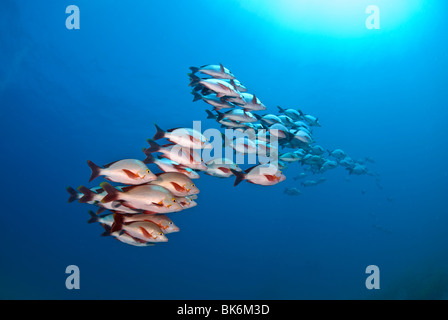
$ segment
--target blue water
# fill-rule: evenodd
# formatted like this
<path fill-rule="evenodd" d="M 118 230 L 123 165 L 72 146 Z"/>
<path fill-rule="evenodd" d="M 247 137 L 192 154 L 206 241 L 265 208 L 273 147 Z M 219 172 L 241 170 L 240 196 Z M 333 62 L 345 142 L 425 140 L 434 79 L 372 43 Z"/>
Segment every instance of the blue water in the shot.
<path fill-rule="evenodd" d="M 0 1 L 0 115 L 2 224 L 0 258 L 0 299 L 429 299 L 448 298 L 447 217 L 447 104 L 448 39 L 445 23 L 447 4 L 443 1 L 316 1 L 239 1 L 235 0 L 155 1 Z M 169 235 L 169 242 L 146 248 L 131 247 L 101 235 L 101 226 L 87 223 L 89 205 L 67 202 L 66 188 L 87 184 L 90 173 L 86 160 L 102 164 L 125 158 L 143 159 L 142 149 L 155 132 L 154 121 L 163 128 L 191 127 L 194 120 L 201 120 L 203 128 L 216 127 L 215 121 L 206 119 L 206 103 L 192 101 L 187 74 L 189 66 L 222 63 L 276 114 L 278 106 L 300 109 L 319 117 L 322 127 L 315 130 L 315 141 L 329 149 L 341 148 L 354 158 L 371 157 L 377 162 L 368 166 L 381 177 L 382 190 L 371 176 L 349 176 L 341 167 L 325 174 L 326 183 L 306 189 L 293 179 L 301 170 L 297 163 L 285 170 L 287 180 L 273 187 L 264 187 L 245 183 L 233 188 L 233 179 L 219 179 L 203 175 L 196 182 L 201 191 L 196 208 L 169 215 L 182 231 Z M 366 290 L 366 266 L 377 265 L 381 272 L 381 289 Z M 380 9 L 380 30 L 367 30 L 365 7 L 375 3 Z M 67 30 L 65 8 L 73 3 L 80 8 L 80 30 Z M 67 290 L 65 268 L 76 264 L 80 270 L 80 290 Z M 284 187 L 298 187 L 303 193 L 296 197 L 283 194 Z"/>

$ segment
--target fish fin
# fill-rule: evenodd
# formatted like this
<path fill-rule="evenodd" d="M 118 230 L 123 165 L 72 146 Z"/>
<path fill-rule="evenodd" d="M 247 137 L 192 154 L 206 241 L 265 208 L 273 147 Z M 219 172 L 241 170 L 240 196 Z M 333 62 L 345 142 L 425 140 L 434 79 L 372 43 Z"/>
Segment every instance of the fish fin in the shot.
<path fill-rule="evenodd" d="M 115 213 L 113 214 L 114 222 L 111 227 L 111 231 L 109 232 L 113 233 L 113 232 L 122 230 L 124 218 L 123 215 Z"/>
<path fill-rule="evenodd" d="M 158 202 L 160 203 L 152 202 L 153 206 L 154 205 L 158 207 L 163 207 L 164 206 L 163 201 Z"/>
<path fill-rule="evenodd" d="M 259 165 L 255 165 L 245 170 L 246 175 L 248 173 L 256 167 Z"/>
<path fill-rule="evenodd" d="M 107 203 L 113 201 L 118 200 L 120 193 L 121 192 L 107 182 L 104 182 L 99 185 L 106 191 L 107 195 L 101 200 L 101 203 Z"/>
<path fill-rule="evenodd" d="M 285 113 L 285 109 L 284 109 L 279 106 L 276 107 L 279 109 L 279 112 L 284 113 Z"/>
<path fill-rule="evenodd" d="M 191 67 L 189 68 L 192 72 L 192 74 L 190 74 L 190 76 L 197 72 L 199 71 L 199 68 L 195 67 Z"/>
<path fill-rule="evenodd" d="M 154 140 L 148 139 L 147 140 L 148 144 L 149 142 L 150 148 L 145 149 L 145 154 L 147 155 L 151 153 L 158 152 L 161 148 L 161 146 L 157 144 Z"/>
<path fill-rule="evenodd" d="M 117 162 L 119 161 L 115 161 L 110 163 L 109 163 L 103 166 L 103 168 L 107 168 L 116 163 Z"/>
<path fill-rule="evenodd" d="M 168 132 L 172 132 L 179 129 L 186 129 L 181 127 L 175 127 L 177 128 L 173 128 L 166 130 Z"/>
<path fill-rule="evenodd" d="M 200 100 L 203 98 L 201 94 L 197 92 L 196 93 L 193 89 L 192 93 L 194 96 L 193 102 Z"/>
<path fill-rule="evenodd" d="M 275 176 L 267 174 L 263 175 L 268 179 L 268 181 L 272 182 L 276 181 L 276 180 Z"/>
<path fill-rule="evenodd" d="M 217 93 L 216 96 L 219 98 L 227 96 L 223 93 Z"/>
<path fill-rule="evenodd" d="M 176 191 L 180 192 L 184 192 L 185 190 L 185 188 L 181 186 L 177 183 L 175 182 L 171 182 L 171 183 L 175 189 Z"/>
<path fill-rule="evenodd" d="M 193 74 L 190 75 L 190 81 L 191 79 L 189 86 L 196 87 L 199 85 L 199 81 L 202 80 L 197 76 Z M 197 91 L 199 90 L 194 89 Z"/>
<path fill-rule="evenodd" d="M 100 235 L 103 236 L 110 236 L 112 232 L 111 231 L 111 227 L 105 224 L 102 224 L 102 227 L 106 230 Z"/>
<path fill-rule="evenodd" d="M 78 199 L 78 192 L 77 194 L 76 190 L 69 186 L 69 187 L 66 188 L 67 192 L 71 195 L 70 196 L 68 200 L 68 203 L 72 203 L 74 201 Z"/>
<path fill-rule="evenodd" d="M 121 205 L 130 209 L 134 210 L 138 210 L 138 209 L 131 205 L 129 202 L 125 201 L 121 201 Z"/>
<path fill-rule="evenodd" d="M 230 169 L 225 167 L 219 167 L 216 169 L 218 169 L 224 173 L 229 173 L 230 171 Z"/>
<path fill-rule="evenodd" d="M 144 228 L 140 226 L 139 228 L 144 236 L 144 237 L 149 239 L 153 239 L 153 236 Z"/>
<path fill-rule="evenodd" d="M 238 90 L 237 86 L 236 85 L 234 80 L 232 79 L 230 79 L 230 84 L 235 88 L 233 89 Z"/>
<path fill-rule="evenodd" d="M 93 211 L 89 210 L 88 212 L 90 216 L 90 220 L 89 218 L 88 223 L 94 223 L 99 221 L 99 219 L 97 215 L 97 213 L 96 215 Z"/>
<path fill-rule="evenodd" d="M 127 169 L 122 169 L 122 170 L 128 177 L 132 179 L 136 179 L 140 178 L 140 176 Z"/>
<path fill-rule="evenodd" d="M 143 163 L 147 164 L 154 163 L 155 160 L 154 155 L 153 157 L 151 153 L 148 153 L 147 155 L 146 150 L 148 149 L 144 148 L 143 151 L 146 155 L 146 157 L 143 161 Z"/>
<path fill-rule="evenodd" d="M 90 182 L 101 175 L 101 167 L 98 166 L 91 161 L 89 159 L 87 162 L 92 171 L 91 178 L 90 176 L 89 182 Z"/>
<path fill-rule="evenodd" d="M 225 114 L 220 112 L 219 111 L 215 109 L 215 113 L 216 111 L 218 115 L 216 119 L 217 122 L 221 121 L 225 116 Z"/>
<path fill-rule="evenodd" d="M 101 207 L 100 206 L 96 212 L 96 215 L 98 215 L 107 210 L 105 209 L 107 208 Z"/>
<path fill-rule="evenodd" d="M 157 214 L 157 212 L 147 210 L 145 210 L 141 212 L 143 213 L 141 214 Z"/>
<path fill-rule="evenodd" d="M 220 62 L 220 69 L 222 73 L 225 73 L 225 71 L 224 67 Z"/>
<path fill-rule="evenodd" d="M 153 138 L 153 140 L 157 140 L 161 139 L 165 137 L 165 131 L 161 129 L 158 125 L 154 123 L 155 126 L 157 131 Z"/>
<path fill-rule="evenodd" d="M 234 184 L 234 186 L 236 186 L 244 180 L 245 180 L 245 174 L 241 172 L 235 171 L 237 170 L 230 169 L 230 171 L 234 174 L 236 178 Z"/>
<path fill-rule="evenodd" d="M 216 119 L 217 117 L 217 116 L 213 114 L 210 110 L 205 110 L 207 114 L 208 114 L 207 119 Z"/>
<path fill-rule="evenodd" d="M 194 86 L 193 91 L 197 92 L 202 90 L 204 89 L 202 85 L 200 84 L 196 84 L 198 85 Z M 206 95 L 203 91 L 202 94 L 202 95 Z"/>
<path fill-rule="evenodd" d="M 86 203 L 92 201 L 96 193 L 95 193 L 86 187 L 84 186 L 79 186 L 78 189 L 78 191 L 82 193 L 83 195 L 79 200 L 80 203 Z"/>
<path fill-rule="evenodd" d="M 252 104 L 256 104 L 254 105 L 258 104 L 257 99 L 255 94 L 253 94 Z"/>
<path fill-rule="evenodd" d="M 254 117 L 258 120 L 261 120 L 263 118 L 261 116 L 255 113 L 253 113 Z"/>

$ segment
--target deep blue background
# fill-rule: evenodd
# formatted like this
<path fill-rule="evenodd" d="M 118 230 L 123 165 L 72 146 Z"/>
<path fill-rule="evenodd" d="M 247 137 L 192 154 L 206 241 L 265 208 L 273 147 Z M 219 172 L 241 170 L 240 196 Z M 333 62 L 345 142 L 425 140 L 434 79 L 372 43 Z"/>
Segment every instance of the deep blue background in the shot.
<path fill-rule="evenodd" d="M 338 33 L 337 24 L 314 32 L 278 22 L 283 18 L 257 6 L 240 5 L 238 1 L 143 1 L 20 1 L 4 0 L 0 2 L 0 80 L 1 204 L 0 299 L 304 299 L 448 298 L 447 183 L 447 64 L 446 3 L 432 0 L 396 24 L 387 1 L 376 1 L 382 11 L 381 30 L 366 30 L 364 7 L 373 3 L 362 1 L 352 2 L 359 14 L 345 17 L 353 26 Z M 192 120 L 202 120 L 203 128 L 216 125 L 206 118 L 204 102 L 193 103 L 187 78 L 188 66 L 222 62 L 275 113 L 277 106 L 300 108 L 319 117 L 323 127 L 314 131 L 317 142 L 329 149 L 341 148 L 354 158 L 369 156 L 377 161 L 370 169 L 381 174 L 382 191 L 371 176 L 355 176 L 346 181 L 347 172 L 339 168 L 325 175 L 329 181 L 307 190 L 292 179 L 300 170 L 296 163 L 286 170 L 287 180 L 277 186 L 263 187 L 244 183 L 234 189 L 232 179 L 222 180 L 202 175 L 197 184 L 201 190 L 198 207 L 170 216 L 182 231 L 169 236 L 170 242 L 148 248 L 135 248 L 101 236 L 101 226 L 86 224 L 88 205 L 67 204 L 66 186 L 86 184 L 90 174 L 86 159 L 101 164 L 124 158 L 141 158 L 146 139 L 154 134 L 154 121 L 164 128 L 192 126 Z M 381 290 L 370 292 L 365 287 L 365 268 L 372 263 L 381 269 Z M 74 263 L 81 269 L 81 289 L 70 291 L 65 288 L 65 267 Z M 81 30 L 65 29 L 65 8 L 74 3 L 81 9 Z M 303 191 L 297 198 L 283 194 L 283 188 L 297 186 Z M 374 223 L 391 232 L 373 228 Z"/>

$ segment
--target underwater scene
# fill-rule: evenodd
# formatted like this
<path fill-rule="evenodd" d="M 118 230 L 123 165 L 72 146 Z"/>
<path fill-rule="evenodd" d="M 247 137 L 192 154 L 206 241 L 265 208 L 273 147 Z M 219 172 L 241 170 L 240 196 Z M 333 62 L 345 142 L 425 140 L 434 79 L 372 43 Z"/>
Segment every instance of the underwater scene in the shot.
<path fill-rule="evenodd" d="M 43 1 L 1 0 L 0 5 L 0 108 L 2 187 L 2 223 L 0 261 L 0 300 L 80 300 L 311 300 L 448 300 L 448 219 L 446 201 L 448 170 L 446 165 L 448 136 L 448 38 L 444 21 L 448 6 L 444 0 L 269 0 L 113 1 L 99 0 Z"/>

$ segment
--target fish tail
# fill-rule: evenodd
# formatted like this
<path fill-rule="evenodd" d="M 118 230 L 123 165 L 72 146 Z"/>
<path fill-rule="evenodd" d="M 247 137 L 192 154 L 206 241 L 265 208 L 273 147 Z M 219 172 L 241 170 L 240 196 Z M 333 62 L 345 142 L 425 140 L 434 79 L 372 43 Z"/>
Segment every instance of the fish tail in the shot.
<path fill-rule="evenodd" d="M 79 186 L 78 189 L 79 192 L 83 194 L 83 195 L 79 200 L 80 203 L 86 203 L 92 201 L 96 193 L 95 193 L 86 187 L 84 186 Z"/>
<path fill-rule="evenodd" d="M 111 227 L 105 224 L 102 224 L 102 227 L 106 230 L 100 235 L 103 236 L 110 236 L 111 234 Z"/>
<path fill-rule="evenodd" d="M 90 182 L 101 175 L 101 168 L 92 162 L 93 161 L 88 160 L 87 162 L 92 171 L 91 178 L 90 176 L 89 182 Z"/>
<path fill-rule="evenodd" d="M 106 203 L 118 200 L 120 193 L 121 192 L 107 182 L 104 182 L 99 185 L 107 192 L 107 194 L 101 201 L 102 203 Z"/>
<path fill-rule="evenodd" d="M 143 151 L 146 155 L 146 159 L 143 160 L 143 163 L 147 164 L 154 163 L 155 160 L 154 155 L 153 157 L 151 153 L 146 153 L 146 150 L 148 149 L 143 149 Z"/>
<path fill-rule="evenodd" d="M 149 142 L 150 148 L 145 149 L 144 152 L 147 155 L 152 153 L 157 152 L 159 151 L 161 147 L 153 140 L 149 139 L 147 139 L 148 144 Z"/>
<path fill-rule="evenodd" d="M 98 215 L 105 211 L 107 209 L 103 207 L 99 207 L 96 213 L 96 215 Z"/>
<path fill-rule="evenodd" d="M 123 215 L 116 213 L 113 214 L 114 221 L 111 227 L 111 233 L 122 230 L 124 218 Z"/>
<path fill-rule="evenodd" d="M 208 114 L 207 119 L 216 119 L 216 115 L 215 115 L 209 110 L 205 110 L 207 114 Z"/>
<path fill-rule="evenodd" d="M 279 109 L 279 112 L 283 113 L 286 111 L 284 109 L 279 106 L 276 107 Z"/>
<path fill-rule="evenodd" d="M 218 115 L 216 119 L 217 122 L 221 121 L 225 116 L 225 114 L 220 112 L 216 109 L 215 110 L 215 111 Z"/>
<path fill-rule="evenodd" d="M 90 219 L 86 222 L 90 223 L 94 223 L 99 221 L 99 219 L 97 215 L 91 210 L 88 211 L 88 212 L 90 216 Z"/>
<path fill-rule="evenodd" d="M 196 87 L 198 86 L 201 79 L 197 76 L 193 74 L 191 74 L 190 77 L 190 82 L 189 86 Z M 198 91 L 196 88 L 195 91 Z"/>
<path fill-rule="evenodd" d="M 67 192 L 71 195 L 70 196 L 68 200 L 68 203 L 72 203 L 74 201 L 78 199 L 78 192 L 77 194 L 76 190 L 69 186 L 69 187 L 66 188 Z"/>
<path fill-rule="evenodd" d="M 236 186 L 244 180 L 245 180 L 245 174 L 243 172 L 239 172 L 235 170 L 231 169 L 230 169 L 233 174 L 234 174 L 236 178 L 234 184 L 234 186 Z"/>
<path fill-rule="evenodd" d="M 193 75 L 199 71 L 199 68 L 195 67 L 191 67 L 189 68 L 192 72 L 191 75 Z"/>
<path fill-rule="evenodd" d="M 153 140 L 157 140 L 161 139 L 165 137 L 165 131 L 161 129 L 158 125 L 154 123 L 155 126 L 157 131 L 153 138 Z"/>
<path fill-rule="evenodd" d="M 202 99 L 202 95 L 199 93 L 193 90 L 192 91 L 191 93 L 194 95 L 193 103 L 194 102 Z"/>

